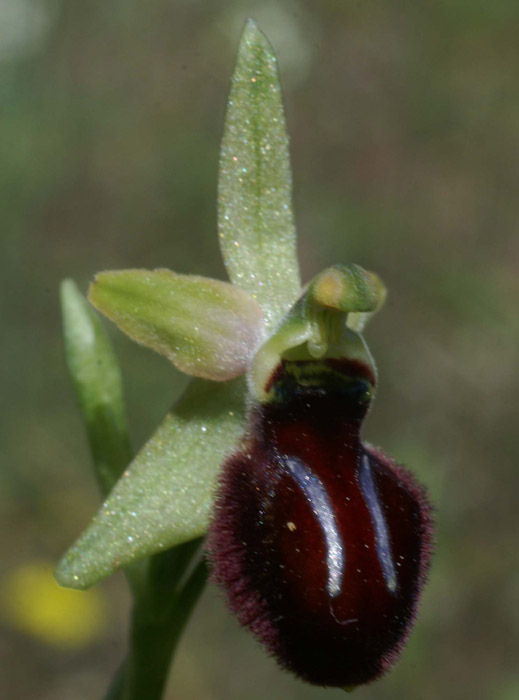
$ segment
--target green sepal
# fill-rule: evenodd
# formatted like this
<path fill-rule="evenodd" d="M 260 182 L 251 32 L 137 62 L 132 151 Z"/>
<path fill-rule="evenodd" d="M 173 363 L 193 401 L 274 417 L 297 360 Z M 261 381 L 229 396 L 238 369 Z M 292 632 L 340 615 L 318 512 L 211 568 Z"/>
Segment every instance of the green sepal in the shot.
<path fill-rule="evenodd" d="M 149 442 L 145 445 L 114 488 L 86 531 L 65 555 L 57 567 L 56 578 L 61 585 L 81 589 L 88 588 L 129 562 L 204 535 L 208 526 L 213 495 L 221 464 L 239 443 L 245 424 L 245 404 L 246 384 L 243 377 L 223 384 L 194 379 L 180 400 L 170 412 Z"/>
<path fill-rule="evenodd" d="M 95 471 L 101 490 L 104 494 L 109 492 L 132 458 L 132 453 L 127 426 L 120 369 L 111 344 L 97 316 L 72 280 L 63 280 L 60 291 L 67 366 L 74 385 L 85 424 L 92 454 Z"/>
<path fill-rule="evenodd" d="M 119 326 L 130 338 L 164 355 L 179 369 L 189 375 L 220 381 L 224 381 L 239 376 L 245 372 L 263 336 L 264 329 L 262 308 L 245 292 L 226 282 L 192 275 L 180 275 L 164 269 L 150 271 L 136 269 L 98 273 L 90 288 L 89 299 L 94 306 Z"/>
<path fill-rule="evenodd" d="M 250 293 L 264 309 L 267 328 L 272 329 L 296 300 L 301 290 L 292 204 L 292 179 L 289 154 L 289 145 L 276 60 L 272 47 L 254 22 L 249 19 L 242 34 L 228 102 L 221 149 L 218 188 L 218 218 L 220 245 L 229 276 L 233 283 Z"/>
<path fill-rule="evenodd" d="M 319 274 L 308 284 L 304 292 L 273 333 L 257 352 L 248 375 L 249 389 L 258 401 L 267 400 L 269 380 L 282 358 L 293 360 L 311 360 L 329 358 L 344 358 L 364 363 L 376 379 L 376 366 L 362 335 L 358 330 L 381 307 L 386 295 L 385 288 L 378 276 L 353 263 L 331 266 Z"/>

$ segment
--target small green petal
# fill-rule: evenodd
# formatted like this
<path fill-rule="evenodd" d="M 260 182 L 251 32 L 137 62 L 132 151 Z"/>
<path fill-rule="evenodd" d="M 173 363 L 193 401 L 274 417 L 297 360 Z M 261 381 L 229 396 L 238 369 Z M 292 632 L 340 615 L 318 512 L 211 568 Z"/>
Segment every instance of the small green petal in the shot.
<path fill-rule="evenodd" d="M 208 526 L 214 489 L 222 462 L 239 443 L 245 423 L 245 382 L 242 377 L 223 384 L 194 379 L 184 395 L 123 475 L 85 532 L 63 558 L 57 568 L 56 577 L 61 585 L 76 588 L 88 588 L 121 567 L 136 559 L 188 541 L 204 534 Z"/>
<path fill-rule="evenodd" d="M 89 300 L 132 339 L 164 355 L 179 369 L 187 374 L 212 380 L 223 381 L 239 376 L 246 371 L 263 335 L 263 313 L 260 306 L 245 292 L 225 282 L 202 277 L 176 274 L 168 270 L 162 269 L 153 271 L 141 270 L 110 271 L 99 273 L 90 288 Z"/>
<path fill-rule="evenodd" d="M 259 401 L 267 398 L 268 381 L 282 357 L 286 359 L 299 360 L 332 357 L 360 361 L 370 367 L 376 378 L 376 366 L 359 329 L 381 307 L 386 295 L 385 288 L 378 276 L 354 264 L 332 266 L 319 274 L 308 284 L 304 293 L 290 310 L 274 333 L 259 349 L 249 371 L 249 389 Z"/>
<path fill-rule="evenodd" d="M 292 182 L 287 133 L 276 60 L 272 47 L 253 21 L 249 20 L 245 27 L 240 44 L 228 102 L 220 159 L 219 187 L 219 227 L 220 245 L 230 279 L 237 285 L 251 294 L 259 303 L 265 312 L 267 328 L 272 328 L 296 300 L 301 290 L 296 248 L 295 228 L 292 210 Z"/>
<path fill-rule="evenodd" d="M 66 358 L 68 367 L 76 392 L 85 422 L 97 477 L 103 494 L 109 492 L 132 458 L 124 405 L 121 375 L 117 360 L 109 340 L 97 316 L 72 280 L 65 280 L 61 286 L 61 299 Z"/>

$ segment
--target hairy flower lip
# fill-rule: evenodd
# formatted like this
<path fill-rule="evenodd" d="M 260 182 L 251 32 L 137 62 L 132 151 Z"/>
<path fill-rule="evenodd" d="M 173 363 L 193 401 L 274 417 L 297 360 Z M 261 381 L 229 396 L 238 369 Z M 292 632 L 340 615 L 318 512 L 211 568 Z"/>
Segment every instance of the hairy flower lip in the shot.
<path fill-rule="evenodd" d="M 286 670 L 315 685 L 349 688 L 376 680 L 396 663 L 412 628 L 431 558 L 433 517 L 425 491 L 410 473 L 379 450 L 361 442 L 360 430 L 371 401 L 376 379 L 371 367 L 358 360 L 327 358 L 316 360 L 289 360 L 282 358 L 265 386 L 266 399 L 250 404 L 246 431 L 240 448 L 224 464 L 208 541 L 208 551 L 213 581 L 223 587 L 229 608 Z"/>
<path fill-rule="evenodd" d="M 212 526 L 209 533 L 208 548 L 213 582 L 223 587 L 228 606 L 238 619 L 275 658 L 280 665 L 306 682 L 327 687 L 354 687 L 377 680 L 397 662 L 410 634 L 418 612 L 421 591 L 426 580 L 433 550 L 433 515 L 424 489 L 416 481 L 410 472 L 387 457 L 378 449 L 359 443 L 359 452 L 367 454 L 389 474 L 399 489 L 404 489 L 415 504 L 418 520 L 412 525 L 420 544 L 419 553 L 416 558 L 414 583 L 403 601 L 402 616 L 382 646 L 373 638 L 375 646 L 367 662 L 359 651 L 353 664 L 348 657 L 359 645 L 354 641 L 356 633 L 355 624 L 339 628 L 340 633 L 354 636 L 342 640 L 339 646 L 349 653 L 333 651 L 334 634 L 319 633 L 320 622 L 296 618 L 293 611 L 285 610 L 282 614 L 277 606 L 271 607 L 278 594 L 271 587 L 270 579 L 276 578 L 275 569 L 269 564 L 262 584 L 258 584 L 258 574 L 266 565 L 268 548 L 253 546 L 242 527 L 236 527 L 236 519 L 244 518 L 251 524 L 251 503 L 245 506 L 244 494 L 266 494 L 257 470 L 255 453 L 250 444 L 251 430 L 242 449 L 229 458 L 224 467 Z M 301 524 L 293 519 L 290 510 L 284 510 L 279 516 L 282 522 L 288 522 L 296 534 Z M 360 648 L 370 649 L 364 645 L 368 637 L 360 635 Z M 266 511 L 261 507 L 262 519 L 266 518 Z M 309 636 L 304 633 L 306 629 L 314 630 Z"/>

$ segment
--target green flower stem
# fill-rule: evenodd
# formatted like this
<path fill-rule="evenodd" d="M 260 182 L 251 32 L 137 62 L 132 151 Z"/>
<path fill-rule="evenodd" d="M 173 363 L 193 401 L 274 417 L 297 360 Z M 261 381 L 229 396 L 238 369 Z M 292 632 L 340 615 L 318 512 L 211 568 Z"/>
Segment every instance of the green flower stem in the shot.
<path fill-rule="evenodd" d="M 172 595 L 170 590 L 167 598 L 161 601 L 155 595 L 136 601 L 133 611 L 130 639 L 130 651 L 127 659 L 120 669 L 104 700 L 160 700 L 166 684 L 172 659 L 181 635 L 207 580 L 207 566 L 203 559 L 195 567 L 177 593 Z M 186 566 L 189 563 L 186 555 Z"/>
<path fill-rule="evenodd" d="M 175 604 L 175 594 L 179 589 L 180 584 L 195 555 L 200 549 L 203 538 L 197 538 L 162 553 L 152 556 L 149 560 L 147 585 L 145 590 L 146 604 L 157 617 L 163 617 Z M 142 596 L 140 600 L 144 602 Z"/>

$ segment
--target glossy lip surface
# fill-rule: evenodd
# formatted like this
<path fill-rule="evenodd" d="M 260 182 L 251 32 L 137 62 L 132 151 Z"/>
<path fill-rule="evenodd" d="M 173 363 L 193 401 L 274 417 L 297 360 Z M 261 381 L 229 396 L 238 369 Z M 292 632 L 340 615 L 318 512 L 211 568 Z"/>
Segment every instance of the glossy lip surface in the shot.
<path fill-rule="evenodd" d="M 242 451 L 229 458 L 225 467 L 208 545 L 214 580 L 223 585 L 231 608 L 277 658 L 281 664 L 313 684 L 347 687 L 371 681 L 394 663 L 412 626 L 431 551 L 431 515 L 423 490 L 407 471 L 360 441 L 359 430 L 370 403 L 365 381 L 370 379 L 358 364 L 336 360 L 323 362 L 322 382 L 315 382 L 315 367 L 309 374 L 313 381 L 294 384 L 290 368 L 281 366 L 273 381 L 275 401 L 251 408 L 248 436 Z M 344 375 L 344 381 L 329 381 L 331 369 Z"/>

